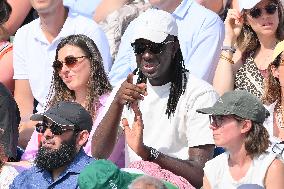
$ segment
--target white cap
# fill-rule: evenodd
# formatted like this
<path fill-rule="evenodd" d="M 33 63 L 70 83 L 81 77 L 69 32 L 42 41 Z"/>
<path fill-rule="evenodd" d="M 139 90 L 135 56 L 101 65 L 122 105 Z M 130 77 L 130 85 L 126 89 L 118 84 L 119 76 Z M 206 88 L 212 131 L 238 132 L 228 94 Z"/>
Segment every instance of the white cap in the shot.
<path fill-rule="evenodd" d="M 239 6 L 239 10 L 242 11 L 244 9 L 249 9 L 253 8 L 256 4 L 260 2 L 262 0 L 238 0 Z"/>
<path fill-rule="evenodd" d="M 132 38 L 131 42 L 133 42 L 137 39 L 141 38 L 149 40 L 156 43 L 160 43 L 164 41 L 168 35 L 172 35 L 177 36 L 178 34 L 178 28 L 174 17 L 169 13 L 162 10 L 152 9 L 148 9 L 148 10 L 141 14 L 137 19 L 135 24 Z"/>

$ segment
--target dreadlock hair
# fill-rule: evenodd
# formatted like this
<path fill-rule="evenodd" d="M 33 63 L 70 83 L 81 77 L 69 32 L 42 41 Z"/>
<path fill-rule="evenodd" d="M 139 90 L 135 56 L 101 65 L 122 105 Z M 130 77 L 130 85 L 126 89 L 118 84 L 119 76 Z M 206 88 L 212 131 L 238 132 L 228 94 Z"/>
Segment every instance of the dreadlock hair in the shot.
<path fill-rule="evenodd" d="M 186 72 L 188 72 L 188 71 L 185 67 L 185 66 L 181 50 L 179 47 L 177 51 L 175 54 L 174 58 L 172 58 L 172 60 L 171 64 L 173 69 L 173 73 L 174 73 L 172 78 L 170 92 L 167 104 L 167 108 L 165 114 L 168 115 L 168 118 L 175 113 L 176 107 L 178 103 L 180 96 L 185 92 L 187 84 L 187 79 Z M 138 70 L 138 73 L 137 84 L 141 83 L 145 83 L 147 82 L 147 78 L 142 72 L 142 71 L 137 68 L 136 68 L 134 72 L 135 74 Z M 174 40 L 175 42 L 179 42 L 177 37 L 175 36 L 174 35 Z"/>
<path fill-rule="evenodd" d="M 85 108 L 94 118 L 95 112 L 96 114 L 96 109 L 99 105 L 99 97 L 102 95 L 110 92 L 112 88 L 110 83 L 104 70 L 101 56 L 99 51 L 96 45 L 93 40 L 86 36 L 81 34 L 76 35 L 71 35 L 61 40 L 57 47 L 56 51 L 55 60 L 59 59 L 58 58 L 58 53 L 60 49 L 67 45 L 78 47 L 83 51 L 88 58 L 90 63 L 91 70 L 89 79 L 87 85 L 87 92 L 86 99 L 87 103 Z M 59 74 L 58 70 L 54 68 L 53 77 L 47 102 L 47 108 L 52 106 L 56 104 L 57 102 L 62 101 L 72 101 L 76 100 L 75 93 L 74 91 L 69 89 L 63 81 Z"/>

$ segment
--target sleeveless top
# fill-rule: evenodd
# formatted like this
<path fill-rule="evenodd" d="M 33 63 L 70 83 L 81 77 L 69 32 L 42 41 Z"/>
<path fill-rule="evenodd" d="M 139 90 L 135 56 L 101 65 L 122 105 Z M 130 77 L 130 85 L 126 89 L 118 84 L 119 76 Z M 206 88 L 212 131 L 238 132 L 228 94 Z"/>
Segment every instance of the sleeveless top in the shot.
<path fill-rule="evenodd" d="M 265 153 L 253 159 L 249 168 L 244 177 L 237 181 L 233 179 L 229 170 L 228 162 L 229 154 L 226 152 L 205 163 L 204 172 L 210 184 L 211 188 L 218 189 L 224 189 L 222 188 L 231 189 L 237 189 L 235 188 L 242 189 L 264 189 L 264 179 L 267 171 L 274 159 L 278 158 L 276 154 L 270 153 Z"/>
<path fill-rule="evenodd" d="M 254 61 L 254 59 L 251 54 L 246 60 L 245 62 L 236 73 L 235 80 L 234 88 L 236 89 L 243 90 L 247 91 L 259 98 L 261 98 L 264 92 L 264 85 L 263 83 L 265 78 L 267 74 L 267 69 L 265 70 L 259 70 Z"/>

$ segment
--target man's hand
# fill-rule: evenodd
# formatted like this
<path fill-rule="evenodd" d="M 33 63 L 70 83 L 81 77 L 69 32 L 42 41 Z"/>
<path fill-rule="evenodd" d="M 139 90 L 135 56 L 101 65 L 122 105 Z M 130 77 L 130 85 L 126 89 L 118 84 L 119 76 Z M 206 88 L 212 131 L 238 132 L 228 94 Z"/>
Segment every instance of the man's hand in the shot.
<path fill-rule="evenodd" d="M 125 135 L 126 141 L 129 147 L 139 156 L 143 159 L 147 159 L 149 155 L 149 153 L 146 146 L 144 145 L 143 140 L 143 130 L 144 126 L 143 124 L 142 115 L 139 108 L 137 103 L 136 102 L 131 105 L 131 107 L 135 114 L 134 121 L 131 129 L 129 126 L 128 120 L 125 118 L 122 119 L 122 124 L 125 130 Z"/>
<path fill-rule="evenodd" d="M 130 104 L 138 100 L 143 100 L 145 95 L 147 95 L 146 90 L 146 85 L 145 83 L 137 84 L 138 85 L 133 84 L 133 73 L 129 74 L 127 78 L 121 85 L 115 96 L 114 101 L 120 103 L 118 104 L 124 105 L 128 103 L 130 103 Z"/>

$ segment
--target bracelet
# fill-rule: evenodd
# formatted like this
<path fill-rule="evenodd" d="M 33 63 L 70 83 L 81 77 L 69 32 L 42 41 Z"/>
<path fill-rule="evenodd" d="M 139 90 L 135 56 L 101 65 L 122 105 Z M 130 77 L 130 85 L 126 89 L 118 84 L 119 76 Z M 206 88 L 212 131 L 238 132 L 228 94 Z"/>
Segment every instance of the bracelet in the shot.
<path fill-rule="evenodd" d="M 150 162 L 157 159 L 159 157 L 160 153 L 159 151 L 151 147 L 148 147 L 150 151 L 149 157 L 147 157 L 146 161 L 150 161 Z"/>
<path fill-rule="evenodd" d="M 220 49 L 222 50 L 232 52 L 234 54 L 236 52 L 236 48 L 229 46 L 224 46 Z"/>
<path fill-rule="evenodd" d="M 225 56 L 221 53 L 220 55 L 220 59 L 222 59 L 230 63 L 230 64 L 234 64 L 234 61 L 231 59 Z"/>

